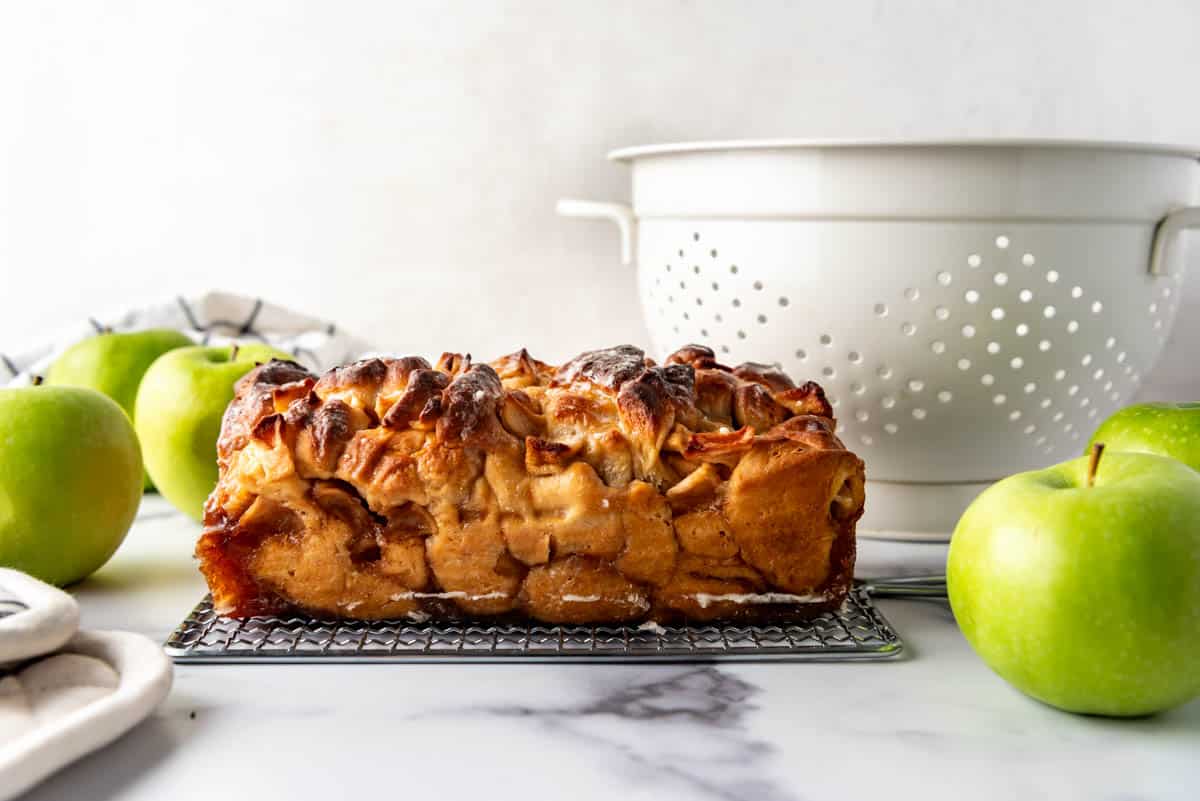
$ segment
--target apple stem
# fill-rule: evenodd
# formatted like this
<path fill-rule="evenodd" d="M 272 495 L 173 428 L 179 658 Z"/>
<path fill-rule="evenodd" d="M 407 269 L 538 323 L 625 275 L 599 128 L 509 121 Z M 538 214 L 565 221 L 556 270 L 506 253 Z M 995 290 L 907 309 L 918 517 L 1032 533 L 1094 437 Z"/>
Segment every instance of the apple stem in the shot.
<path fill-rule="evenodd" d="M 44 376 L 37 374 L 31 376 L 31 384 L 34 386 L 38 386 L 42 385 L 44 381 Z"/>
<path fill-rule="evenodd" d="M 1104 443 L 1097 442 L 1092 447 L 1090 451 L 1087 473 L 1087 487 L 1093 487 L 1100 459 L 1105 447 Z"/>
<path fill-rule="evenodd" d="M 240 346 L 236 343 L 231 347 L 230 357 L 230 361 L 236 361 L 239 352 Z"/>

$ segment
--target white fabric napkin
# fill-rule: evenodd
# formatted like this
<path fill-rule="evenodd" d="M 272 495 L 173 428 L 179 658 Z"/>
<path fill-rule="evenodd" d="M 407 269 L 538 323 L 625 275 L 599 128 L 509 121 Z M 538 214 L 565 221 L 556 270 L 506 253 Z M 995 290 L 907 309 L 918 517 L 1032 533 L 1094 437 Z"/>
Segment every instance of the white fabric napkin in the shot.
<path fill-rule="evenodd" d="M 0 567 L 0 681 L 0 801 L 16 796 L 63 766 L 117 738 L 152 712 L 168 693 L 173 673 L 171 664 L 158 644 L 140 635 L 124 632 L 76 632 L 79 610 L 72 596 L 15 570 Z"/>
<path fill-rule="evenodd" d="M 67 642 L 77 629 L 80 615 L 77 603 L 69 594 L 13 569 L 0 567 L 0 672 L 13 664 L 57 649 Z"/>
<path fill-rule="evenodd" d="M 0 343 L 0 382 L 15 386 L 28 384 L 32 375 L 42 373 L 64 349 L 106 328 L 121 332 L 163 327 L 181 330 L 199 343 L 219 345 L 240 341 L 261 341 L 291 354 L 305 367 L 318 372 L 357 359 L 369 350 L 364 342 L 338 328 L 334 323 L 302 314 L 257 298 L 216 291 L 190 298 L 173 297 L 152 305 L 88 318 L 67 328 L 47 342 L 32 347 L 19 343 Z"/>

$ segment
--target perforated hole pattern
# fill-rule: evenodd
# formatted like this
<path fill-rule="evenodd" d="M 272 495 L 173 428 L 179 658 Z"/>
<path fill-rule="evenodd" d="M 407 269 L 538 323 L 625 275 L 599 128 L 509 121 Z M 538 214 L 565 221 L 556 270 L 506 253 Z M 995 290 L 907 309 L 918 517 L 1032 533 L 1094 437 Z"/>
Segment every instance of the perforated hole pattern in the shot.
<path fill-rule="evenodd" d="M 972 376 L 999 419 L 1047 455 L 1055 451 L 1076 452 L 1100 411 L 1131 395 L 1142 377 L 1120 341 L 1105 330 L 1105 302 L 1089 295 L 1085 281 L 1064 282 L 1061 265 L 1047 264 L 1008 233 L 1000 233 L 956 264 L 931 265 L 925 284 L 911 283 L 892 297 L 864 298 L 863 324 L 879 327 L 860 342 L 840 341 L 829 331 L 801 331 L 794 343 L 794 363 L 781 365 L 800 379 L 815 377 L 829 385 L 844 437 L 857 446 L 878 447 L 908 426 L 938 424 L 938 410 L 973 401 L 942 386 L 927 387 L 931 375 L 945 374 L 936 364 L 943 360 L 962 377 Z M 745 266 L 723 260 L 719 247 L 704 247 L 698 230 L 676 260 L 657 271 L 648 294 L 654 311 L 672 322 L 680 343 L 694 339 L 729 354 L 731 344 L 753 345 L 753 330 L 777 324 L 770 313 L 794 305 L 786 287 L 772 288 L 766 278 L 747 275 Z M 1143 310 L 1161 345 L 1179 300 L 1179 276 L 1165 280 Z M 1043 359 L 1065 345 L 1074 337 L 1104 344 L 1072 364 L 1059 367 L 1039 390 L 1037 370 L 1030 367 L 1032 357 Z M 865 344 L 879 336 L 911 338 L 927 355 L 902 365 L 875 361 Z M 722 308 L 736 316 L 737 325 L 723 325 Z M 694 280 L 672 280 L 682 274 Z"/>

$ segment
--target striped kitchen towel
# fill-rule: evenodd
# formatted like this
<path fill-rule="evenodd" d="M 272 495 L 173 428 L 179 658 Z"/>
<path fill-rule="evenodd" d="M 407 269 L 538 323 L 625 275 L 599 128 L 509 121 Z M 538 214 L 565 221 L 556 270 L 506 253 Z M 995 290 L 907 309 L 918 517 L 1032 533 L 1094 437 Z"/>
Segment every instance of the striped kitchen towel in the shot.
<path fill-rule="evenodd" d="M 81 340 L 106 329 L 122 332 L 151 328 L 172 328 L 180 330 L 202 344 L 222 345 L 250 341 L 264 342 L 291 354 L 307 368 L 320 372 L 333 366 L 355 360 L 371 350 L 366 343 L 340 330 L 334 323 L 310 317 L 260 299 L 222 292 L 210 292 L 194 298 L 176 297 L 160 303 L 82 320 L 45 344 L 30 346 L 26 343 L 0 343 L 0 385 L 26 385 L 33 375 L 42 373 L 63 350 Z"/>

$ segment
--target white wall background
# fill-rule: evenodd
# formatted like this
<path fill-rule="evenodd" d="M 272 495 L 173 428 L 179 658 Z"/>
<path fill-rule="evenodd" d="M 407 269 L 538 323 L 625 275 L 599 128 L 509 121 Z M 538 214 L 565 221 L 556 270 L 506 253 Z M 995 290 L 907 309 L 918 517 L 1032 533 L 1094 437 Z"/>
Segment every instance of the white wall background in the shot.
<path fill-rule="evenodd" d="M 525 344 L 554 359 L 600 343 L 644 340 L 631 271 L 618 264 L 615 236 L 607 225 L 556 219 L 552 204 L 562 195 L 623 199 L 628 193 L 626 169 L 603 160 L 610 147 L 656 141 L 773 136 L 1062 136 L 1200 142 L 1200 5 L 1192 0 L 1144 2 L 960 2 L 813 2 L 630 0 L 551 2 L 193 2 L 114 0 L 98 3 L 53 0 L 0 5 L 0 351 L 44 336 L 76 317 L 178 292 L 220 287 L 253 293 L 337 320 L 389 348 L 422 352 L 464 348 L 484 357 Z M 1200 339 L 1199 279 L 1189 282 L 1193 304 L 1157 380 L 1162 392 L 1200 397 L 1200 382 L 1179 342 Z"/>

